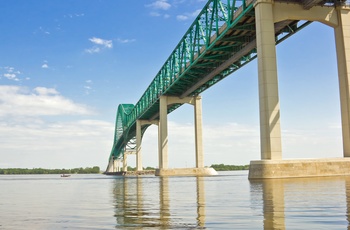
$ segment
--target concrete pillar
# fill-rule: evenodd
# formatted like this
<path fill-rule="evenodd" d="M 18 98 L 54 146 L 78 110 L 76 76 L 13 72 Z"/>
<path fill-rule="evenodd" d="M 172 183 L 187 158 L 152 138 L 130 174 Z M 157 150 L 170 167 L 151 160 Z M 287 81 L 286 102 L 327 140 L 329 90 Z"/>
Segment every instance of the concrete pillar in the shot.
<path fill-rule="evenodd" d="M 124 153 L 123 162 L 123 171 L 125 171 L 126 173 L 127 169 L 127 155 L 128 154 Z"/>
<path fill-rule="evenodd" d="M 138 120 L 136 122 L 136 170 L 138 171 L 142 171 L 143 169 L 142 164 L 142 160 L 141 143 L 142 139 L 141 128 L 141 122 L 142 121 Z"/>
<path fill-rule="evenodd" d="M 120 172 L 120 160 L 118 159 L 119 160 L 115 160 L 116 166 L 116 172 Z"/>
<path fill-rule="evenodd" d="M 159 143 L 158 141 L 159 147 L 159 169 L 168 169 L 168 134 L 167 113 L 167 107 L 168 105 L 167 100 L 167 96 L 162 96 L 160 97 L 159 120 Z"/>
<path fill-rule="evenodd" d="M 202 105 L 201 98 L 200 96 L 196 96 L 194 102 L 194 110 L 195 130 L 195 141 L 196 161 L 196 168 L 203 168 L 204 166 L 203 148 L 202 133 Z"/>
<path fill-rule="evenodd" d="M 260 118 L 260 129 L 261 151 L 261 159 L 277 160 L 282 158 L 281 141 L 280 114 L 278 90 L 277 67 L 276 60 L 275 37 L 272 1 L 260 1 L 258 0 L 255 4 L 256 27 L 257 43 L 258 64 L 259 92 Z"/>
<path fill-rule="evenodd" d="M 113 171 L 111 172 L 117 172 L 117 160 L 116 159 L 112 159 Z"/>
<path fill-rule="evenodd" d="M 339 25 L 335 29 L 335 36 L 337 57 L 338 67 L 338 72 L 340 92 L 341 111 L 342 125 L 343 147 L 343 153 L 344 157 L 350 157 L 350 7 L 347 8 L 338 8 L 338 19 Z"/>

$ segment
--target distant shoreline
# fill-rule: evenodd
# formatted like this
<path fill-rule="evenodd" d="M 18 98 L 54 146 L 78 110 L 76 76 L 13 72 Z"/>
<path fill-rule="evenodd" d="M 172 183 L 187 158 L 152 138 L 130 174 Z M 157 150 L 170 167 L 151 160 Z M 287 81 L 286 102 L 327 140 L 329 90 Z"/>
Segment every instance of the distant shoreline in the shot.
<path fill-rule="evenodd" d="M 78 168 L 68 169 L 53 169 L 35 168 L 31 169 L 25 168 L 6 168 L 0 169 L 0 175 L 29 175 L 34 174 L 32 175 L 49 174 L 101 174 L 100 168 L 97 166 L 93 166 L 95 167 Z M 249 165 L 234 165 L 216 164 L 212 164 L 210 167 L 214 168 L 217 171 L 230 171 L 245 170 L 249 170 Z M 133 168 L 129 166 L 127 171 L 136 171 L 136 168 Z M 153 170 L 156 168 L 148 167 L 143 170 Z"/>
<path fill-rule="evenodd" d="M 34 174 L 38 175 L 43 174 L 97 174 L 101 173 L 99 167 L 97 166 L 93 166 L 95 167 L 78 168 L 68 169 L 53 169 L 35 168 L 31 169 L 25 168 L 8 168 L 0 169 L 0 175 L 21 175 Z"/>

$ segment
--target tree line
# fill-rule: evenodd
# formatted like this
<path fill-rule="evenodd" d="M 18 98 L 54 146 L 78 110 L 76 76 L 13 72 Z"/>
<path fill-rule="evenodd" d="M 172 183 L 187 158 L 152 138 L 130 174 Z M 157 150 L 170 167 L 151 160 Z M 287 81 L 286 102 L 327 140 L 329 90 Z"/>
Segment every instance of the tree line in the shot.
<path fill-rule="evenodd" d="M 35 168 L 31 169 L 25 168 L 12 168 L 0 169 L 0 175 L 9 174 L 93 174 L 100 173 L 100 169 L 97 165 L 93 167 L 80 168 L 66 169 L 53 169 Z"/>
<path fill-rule="evenodd" d="M 249 165 L 234 165 L 216 164 L 212 164 L 210 167 L 214 168 L 217 171 L 228 171 L 243 170 L 247 170 L 249 169 Z M 134 167 L 128 166 L 128 171 L 136 171 L 136 167 Z M 144 170 L 155 170 L 155 168 L 151 167 L 146 167 L 148 168 L 144 168 Z"/>
<path fill-rule="evenodd" d="M 210 167 L 214 168 L 216 171 L 228 171 L 243 170 L 247 170 L 249 169 L 249 165 L 233 165 L 217 164 L 212 164 Z"/>

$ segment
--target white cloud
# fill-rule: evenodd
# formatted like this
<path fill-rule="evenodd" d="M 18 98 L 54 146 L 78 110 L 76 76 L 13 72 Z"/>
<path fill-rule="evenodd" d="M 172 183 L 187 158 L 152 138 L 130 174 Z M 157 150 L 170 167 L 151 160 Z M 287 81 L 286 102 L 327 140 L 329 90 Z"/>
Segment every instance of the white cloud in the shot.
<path fill-rule="evenodd" d="M 86 80 L 85 82 L 86 84 L 84 86 L 86 96 L 87 95 L 89 95 L 92 90 L 92 82 L 93 84 L 92 80 Z"/>
<path fill-rule="evenodd" d="M 4 77 L 10 80 L 19 81 L 19 80 L 16 76 L 16 74 L 12 73 L 6 73 L 2 75 L 4 76 Z"/>
<path fill-rule="evenodd" d="M 86 52 L 91 54 L 100 52 L 102 50 L 98 47 L 91 47 L 93 48 L 85 49 L 85 53 Z"/>
<path fill-rule="evenodd" d="M 103 171 L 107 165 L 108 158 L 112 144 L 114 124 L 98 120 L 91 120 L 57 121 L 50 122 L 38 119 L 16 121 L 13 125 L 6 120 L 0 120 L 0 139 L 2 140 L 0 148 L 0 158 L 6 163 L 6 167 L 14 167 L 31 168 L 35 167 L 52 168 L 67 168 L 100 166 Z M 83 162 L 80 160 L 84 158 Z"/>
<path fill-rule="evenodd" d="M 0 70 L 4 70 L 0 72 L 0 73 L 0 76 L 2 76 L 9 80 L 16 81 L 20 81 L 19 77 L 17 76 L 21 74 L 21 72 L 17 70 L 16 71 L 14 67 L 5 66 L 7 67 L 0 67 Z M 1 72 L 5 72 L 3 73 L 1 73 Z"/>
<path fill-rule="evenodd" d="M 42 68 L 46 69 L 49 68 L 48 64 L 46 63 L 45 62 L 42 66 Z"/>
<path fill-rule="evenodd" d="M 102 49 L 111 49 L 113 47 L 113 43 L 112 40 L 107 40 L 99 38 L 94 37 L 89 39 L 89 40 L 96 45 L 88 49 L 85 49 L 85 52 L 88 53 L 92 54 L 94 53 L 98 53 L 102 51 Z"/>
<path fill-rule="evenodd" d="M 136 41 L 136 39 L 123 39 L 119 38 L 116 40 L 120 43 L 131 43 Z"/>
<path fill-rule="evenodd" d="M 77 104 L 59 94 L 56 90 L 52 88 L 38 87 L 32 90 L 27 90 L 29 89 L 23 87 L 15 86 L 2 85 L 0 88 L 0 117 L 17 116 L 35 116 L 70 115 L 83 115 L 92 114 L 93 112 L 84 105 Z"/>
<path fill-rule="evenodd" d="M 184 15 L 177 15 L 176 17 L 178 21 L 184 21 L 189 19 L 189 17 Z"/>
<path fill-rule="evenodd" d="M 59 95 L 59 93 L 56 89 L 52 88 L 41 87 L 38 87 L 34 88 L 34 90 L 37 94 L 42 95 Z"/>
<path fill-rule="evenodd" d="M 94 37 L 89 39 L 92 43 L 96 43 L 95 44 L 104 46 L 106 48 L 112 48 L 113 46 L 112 40 L 106 40 L 99 38 Z"/>
<path fill-rule="evenodd" d="M 171 4 L 168 3 L 167 0 L 158 0 L 153 2 L 150 4 L 145 6 L 158 10 L 158 9 L 161 10 L 169 10 L 167 9 L 171 8 Z"/>
<path fill-rule="evenodd" d="M 191 13 L 187 13 L 180 15 L 178 15 L 176 16 L 177 20 L 182 21 L 188 20 L 194 18 L 198 16 L 201 11 L 201 9 L 199 9 L 195 10 L 195 11 Z"/>
<path fill-rule="evenodd" d="M 73 115 L 95 115 L 90 109 L 83 105 L 78 104 L 63 96 L 55 88 L 37 87 L 33 89 L 16 86 L 0 86 L 0 137 L 1 141 L 0 150 L 0 159 L 3 159 L 4 167 L 20 167 L 24 168 L 29 167 L 60 168 L 89 167 L 96 165 L 100 166 L 102 170 L 105 169 L 112 144 L 113 138 L 114 124 L 104 121 L 89 118 L 85 119 L 79 116 L 70 116 Z M 59 115 L 64 115 L 64 119 L 60 119 Z M 49 115 L 58 115 L 53 118 Z M 80 160 L 84 158 L 83 162 Z"/>

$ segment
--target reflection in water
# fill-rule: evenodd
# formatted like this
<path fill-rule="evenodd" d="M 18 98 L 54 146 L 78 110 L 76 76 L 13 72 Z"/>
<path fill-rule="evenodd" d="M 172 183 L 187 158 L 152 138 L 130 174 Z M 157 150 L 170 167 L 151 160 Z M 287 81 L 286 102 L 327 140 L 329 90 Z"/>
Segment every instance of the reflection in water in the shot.
<path fill-rule="evenodd" d="M 197 182 L 197 214 L 198 214 L 197 218 L 198 226 L 200 227 L 204 227 L 205 225 L 205 199 L 204 178 L 202 177 L 197 177 L 196 184 Z"/>
<path fill-rule="evenodd" d="M 323 178 L 306 178 L 282 179 L 254 180 L 250 181 L 250 190 L 252 207 L 262 207 L 262 212 L 264 216 L 263 223 L 264 229 L 305 229 L 305 225 L 313 226 L 314 229 L 337 229 L 341 228 L 346 224 L 350 230 L 350 177 L 325 177 Z M 343 206 L 345 212 L 339 212 L 339 206 Z M 344 224 L 344 215 L 348 223 Z M 340 204 L 341 200 L 344 204 Z"/>
<path fill-rule="evenodd" d="M 345 180 L 345 184 L 346 198 L 346 219 L 348 223 L 347 229 L 350 230 L 350 179 L 346 179 L 348 180 Z"/>
<path fill-rule="evenodd" d="M 140 176 L 136 177 L 116 177 L 113 189 L 115 211 L 115 215 L 117 222 L 117 228 L 131 228 L 140 229 L 145 228 L 172 229 L 185 228 L 196 229 L 204 228 L 205 224 L 205 207 L 204 178 L 200 177 L 195 177 L 181 181 L 181 179 L 164 177 L 147 177 Z M 186 183 L 188 186 L 177 186 L 182 183 Z M 192 188 L 196 188 L 196 191 L 191 191 Z M 191 199 L 192 195 L 197 199 Z"/>
<path fill-rule="evenodd" d="M 54 175 L 26 175 L 20 176 L 6 175 L 0 176 L 0 229 L 110 229 L 114 227 L 118 229 L 252 229 L 291 229 L 295 230 L 314 229 L 321 230 L 350 229 L 350 176 L 343 177 L 284 179 L 274 179 L 262 181 L 248 181 L 246 172 L 225 172 L 214 177 L 177 177 L 161 178 L 152 176 L 130 177 L 107 177 L 103 175 L 76 175 L 68 179 L 62 179 Z"/>
<path fill-rule="evenodd" d="M 169 227 L 170 223 L 170 209 L 169 190 L 169 178 L 167 177 L 160 177 L 160 187 L 159 191 L 160 211 L 160 216 L 161 226 L 165 227 Z"/>

